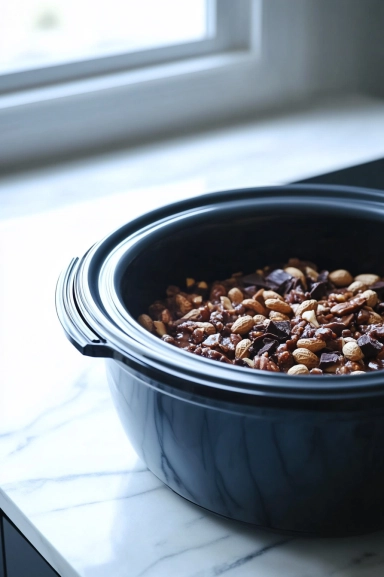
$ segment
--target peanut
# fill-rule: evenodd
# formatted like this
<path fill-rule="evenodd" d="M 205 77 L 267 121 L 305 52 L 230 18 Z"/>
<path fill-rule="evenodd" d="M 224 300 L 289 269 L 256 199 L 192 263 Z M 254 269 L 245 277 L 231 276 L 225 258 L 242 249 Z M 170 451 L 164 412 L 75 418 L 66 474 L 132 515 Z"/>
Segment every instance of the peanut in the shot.
<path fill-rule="evenodd" d="M 366 290 L 360 295 L 368 300 L 366 301 L 367 305 L 371 307 L 375 307 L 378 302 L 378 296 L 376 292 L 372 290 L 368 289 L 370 290 Z"/>
<path fill-rule="evenodd" d="M 289 266 L 285 268 L 284 267 L 284 271 L 294 277 L 300 279 L 301 282 L 305 290 L 307 289 L 307 285 L 304 273 L 300 270 L 295 267 L 291 267 Z"/>
<path fill-rule="evenodd" d="M 225 310 L 233 310 L 232 304 L 230 298 L 229 298 L 226 296 L 221 296 L 220 299 L 221 304 Z"/>
<path fill-rule="evenodd" d="M 329 274 L 329 278 L 333 284 L 334 284 L 338 287 L 343 287 L 351 284 L 353 280 L 353 278 L 351 274 L 346 270 L 342 269 L 338 269 L 338 270 L 333 271 Z M 360 279 L 356 279 L 354 280 L 358 280 Z"/>
<path fill-rule="evenodd" d="M 274 291 L 272 290 L 264 290 L 263 294 L 264 300 L 271 299 L 278 299 L 282 301 L 284 301 L 283 297 Z"/>
<path fill-rule="evenodd" d="M 355 294 L 359 291 L 365 291 L 367 288 L 366 284 L 365 284 L 360 281 L 355 281 L 351 283 L 348 288 L 348 291 L 350 291 L 354 294 Z"/>
<path fill-rule="evenodd" d="M 159 336 L 163 336 L 167 334 L 167 331 L 165 326 L 163 322 L 161 321 L 154 321 L 155 330 Z"/>
<path fill-rule="evenodd" d="M 357 343 L 350 341 L 352 342 L 348 342 L 343 346 L 342 351 L 344 356 L 348 359 L 352 361 L 358 361 L 362 359 L 364 355 L 363 354 L 361 349 Z"/>
<path fill-rule="evenodd" d="M 312 281 L 317 282 L 319 275 L 319 273 L 310 267 L 307 266 L 305 269 L 305 272 L 308 277 L 311 278 Z"/>
<path fill-rule="evenodd" d="M 241 304 L 247 309 L 250 309 L 256 313 L 260 314 L 264 314 L 265 313 L 265 309 L 261 303 L 251 298 L 252 299 L 244 299 Z"/>
<path fill-rule="evenodd" d="M 230 289 L 228 293 L 228 296 L 232 303 L 233 303 L 236 305 L 241 303 L 243 299 L 243 295 L 239 288 L 233 287 L 235 288 Z"/>
<path fill-rule="evenodd" d="M 355 277 L 354 281 L 359 281 L 363 283 L 369 287 L 370 286 L 374 284 L 380 280 L 380 276 L 373 274 L 360 274 Z"/>
<path fill-rule="evenodd" d="M 292 310 L 289 304 L 284 301 L 282 301 L 278 299 L 267 299 L 265 302 L 266 307 L 271 310 L 285 314 L 293 313 L 292 312 Z"/>
<path fill-rule="evenodd" d="M 295 316 L 301 316 L 304 312 L 313 310 L 316 311 L 317 309 L 318 304 L 317 300 L 313 299 L 309 299 L 311 300 L 306 300 L 299 304 L 295 312 Z"/>
<path fill-rule="evenodd" d="M 240 317 L 233 323 L 231 330 L 232 333 L 237 334 L 245 334 L 249 332 L 252 328 L 254 325 L 254 321 L 252 317 L 247 315 Z"/>
<path fill-rule="evenodd" d="M 294 375 L 309 374 L 309 371 L 307 367 L 303 364 L 299 364 L 291 367 L 287 372 L 288 375 Z"/>
<path fill-rule="evenodd" d="M 320 339 L 316 338 L 302 338 L 304 339 L 299 339 L 297 342 L 297 346 L 300 348 L 305 348 L 311 351 L 312 352 L 316 352 L 326 347 L 326 342 Z"/>
<path fill-rule="evenodd" d="M 194 285 L 195 283 L 195 279 L 191 278 L 186 278 L 186 285 L 188 288 Z"/>
<path fill-rule="evenodd" d="M 253 317 L 253 319 L 255 324 L 259 324 L 263 323 L 266 319 L 267 318 L 263 315 L 258 314 Z"/>
<path fill-rule="evenodd" d="M 235 357 L 238 359 L 242 359 L 246 357 L 248 358 L 250 356 L 250 352 L 249 350 L 252 344 L 251 340 L 247 339 L 242 339 L 236 346 L 235 353 Z"/>
<path fill-rule="evenodd" d="M 312 352 L 306 348 L 298 348 L 292 352 L 292 354 L 298 364 L 304 364 L 307 368 L 311 369 L 317 367 L 319 363 L 318 357 Z"/>
<path fill-rule="evenodd" d="M 154 324 L 153 321 L 149 315 L 143 314 L 138 317 L 138 321 L 141 326 L 150 332 L 153 332 L 154 328 Z"/>
<path fill-rule="evenodd" d="M 289 321 L 290 319 L 290 317 L 282 313 L 271 310 L 269 313 L 269 317 L 271 320 L 278 321 Z"/>

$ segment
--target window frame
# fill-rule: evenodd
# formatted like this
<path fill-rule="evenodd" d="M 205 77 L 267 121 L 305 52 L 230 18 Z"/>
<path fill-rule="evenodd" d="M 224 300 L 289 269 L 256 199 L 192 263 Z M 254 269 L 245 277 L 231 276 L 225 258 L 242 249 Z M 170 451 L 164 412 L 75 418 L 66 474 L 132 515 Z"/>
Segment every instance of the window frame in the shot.
<path fill-rule="evenodd" d="M 168 45 L 135 51 L 119 52 L 115 54 L 81 58 L 71 61 L 48 65 L 33 66 L 0 74 L 0 94 L 46 86 L 104 75 L 126 72 L 146 67 L 181 61 L 186 59 L 216 55 L 226 51 L 247 49 L 250 40 L 249 21 L 251 5 L 251 0 L 206 0 L 208 5 L 208 37 L 201 40 Z"/>
<path fill-rule="evenodd" d="M 164 52 L 157 64 L 140 65 L 132 60 L 123 67 L 118 60 L 110 61 L 108 57 L 95 59 L 85 64 L 90 66 L 87 74 L 73 65 L 53 67 L 49 70 L 26 71 L 0 77 L 0 175 L 20 170 L 124 147 L 130 147 L 161 138 L 184 134 L 241 118 L 254 111 L 259 104 L 254 88 L 260 74 L 264 76 L 261 58 L 261 34 L 264 0 L 217 0 L 218 27 L 223 32 L 214 48 L 200 55 L 192 51 L 188 56 L 170 59 Z M 265 100 L 267 85 L 260 90 L 260 99 Z M 53 76 L 42 81 L 45 74 L 51 72 Z M 186 45 L 185 50 L 196 47 Z"/>

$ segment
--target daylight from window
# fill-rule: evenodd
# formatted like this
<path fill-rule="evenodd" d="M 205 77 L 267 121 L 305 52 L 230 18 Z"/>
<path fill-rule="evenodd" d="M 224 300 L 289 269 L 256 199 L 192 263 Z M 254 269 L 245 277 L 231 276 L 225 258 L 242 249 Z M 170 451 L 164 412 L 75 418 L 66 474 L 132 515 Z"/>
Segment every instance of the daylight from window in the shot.
<path fill-rule="evenodd" d="M 82 59 L 135 51 L 188 42 L 203 40 L 209 36 L 208 21 L 209 0 L 110 0 L 96 3 L 92 0 L 6 0 L 2 5 L 0 24 L 0 73 L 9 72 Z"/>

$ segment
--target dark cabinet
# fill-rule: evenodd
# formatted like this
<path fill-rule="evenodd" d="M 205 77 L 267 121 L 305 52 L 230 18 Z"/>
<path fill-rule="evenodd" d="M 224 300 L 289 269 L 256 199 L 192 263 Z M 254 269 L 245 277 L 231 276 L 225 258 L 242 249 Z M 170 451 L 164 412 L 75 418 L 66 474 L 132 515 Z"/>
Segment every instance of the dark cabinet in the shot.
<path fill-rule="evenodd" d="M 58 573 L 53 569 L 10 521 L 3 515 L 2 521 L 3 539 L 4 548 L 3 555 L 5 559 L 2 565 L 3 569 L 0 569 L 0 577 L 58 577 Z M 4 570 L 6 571 L 4 576 Z"/>

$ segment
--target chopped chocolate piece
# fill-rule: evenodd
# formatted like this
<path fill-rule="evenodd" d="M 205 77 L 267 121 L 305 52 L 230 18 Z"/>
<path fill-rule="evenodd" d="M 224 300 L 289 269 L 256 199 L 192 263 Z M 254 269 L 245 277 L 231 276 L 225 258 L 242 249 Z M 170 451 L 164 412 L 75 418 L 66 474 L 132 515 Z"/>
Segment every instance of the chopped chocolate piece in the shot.
<path fill-rule="evenodd" d="M 328 328 L 332 330 L 337 336 L 340 336 L 341 335 L 343 330 L 347 329 L 347 326 L 343 323 L 336 322 L 333 322 L 323 325 L 323 328 Z"/>
<path fill-rule="evenodd" d="M 265 280 L 269 288 L 278 292 L 283 289 L 285 284 L 292 279 L 292 276 L 287 273 L 281 269 L 276 269 L 267 276 Z"/>
<path fill-rule="evenodd" d="M 278 341 L 274 339 L 264 338 L 263 340 L 264 346 L 258 351 L 258 355 L 260 355 L 260 356 L 264 353 L 268 352 L 269 354 L 270 355 L 274 353 L 278 345 Z"/>
<path fill-rule="evenodd" d="M 350 315 L 343 316 L 340 318 L 341 322 L 348 327 L 349 327 L 352 322 L 354 318 L 354 315 L 352 314 L 348 314 Z"/>
<path fill-rule="evenodd" d="M 373 333 L 372 337 L 373 336 L 380 340 L 380 341 L 384 340 L 384 326 L 380 326 L 382 327 L 376 327 L 372 332 L 371 330 L 371 334 Z"/>
<path fill-rule="evenodd" d="M 379 370 L 384 368 L 384 364 L 382 360 L 378 360 L 371 360 L 368 364 L 369 369 L 374 370 Z"/>
<path fill-rule="evenodd" d="M 357 320 L 358 324 L 364 325 L 368 323 L 370 316 L 370 312 L 367 310 L 363 309 L 359 311 L 357 315 Z"/>
<path fill-rule="evenodd" d="M 319 300 L 324 296 L 325 296 L 327 289 L 327 282 L 323 281 L 319 282 L 317 282 L 312 285 L 310 292 L 310 298 L 312 299 Z"/>
<path fill-rule="evenodd" d="M 383 348 L 383 344 L 374 338 L 369 334 L 363 334 L 357 341 L 357 343 L 363 352 L 364 356 L 368 358 L 376 356 Z"/>
<path fill-rule="evenodd" d="M 257 292 L 257 288 L 256 285 L 252 285 L 245 287 L 242 289 L 244 293 L 246 293 L 247 296 L 251 297 Z"/>
<path fill-rule="evenodd" d="M 256 287 L 269 288 L 270 286 L 266 279 L 261 275 L 257 273 L 252 274 L 241 277 L 244 284 L 245 285 L 254 285 L 255 287 L 255 293 L 256 291 Z"/>
<path fill-rule="evenodd" d="M 325 369 L 335 364 L 339 361 L 340 357 L 338 354 L 334 353 L 322 353 L 321 357 L 320 358 L 319 368 L 324 370 Z"/>
<path fill-rule="evenodd" d="M 271 320 L 268 325 L 267 329 L 269 334 L 270 332 L 273 336 L 277 336 L 280 339 L 286 339 L 290 337 L 291 331 L 291 325 L 290 321 L 273 321 Z"/>
<path fill-rule="evenodd" d="M 325 341 L 331 340 L 332 338 L 332 333 L 333 331 L 329 328 L 325 328 L 324 326 L 316 330 L 315 335 L 317 337 Z"/>

